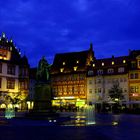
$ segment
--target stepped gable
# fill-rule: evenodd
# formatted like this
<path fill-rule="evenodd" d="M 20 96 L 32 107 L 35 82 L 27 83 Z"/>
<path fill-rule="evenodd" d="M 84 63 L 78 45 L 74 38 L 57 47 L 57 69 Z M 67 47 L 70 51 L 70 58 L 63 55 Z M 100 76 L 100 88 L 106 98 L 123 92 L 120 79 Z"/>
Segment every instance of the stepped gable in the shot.
<path fill-rule="evenodd" d="M 20 53 L 20 49 L 17 49 L 15 45 L 16 44 L 14 44 L 12 39 L 8 40 L 6 37 L 5 33 L 2 33 L 2 36 L 0 38 L 0 57 L 1 61 L 6 61 L 8 64 L 8 62 L 14 64 L 19 64 L 20 62 L 21 57 Z"/>

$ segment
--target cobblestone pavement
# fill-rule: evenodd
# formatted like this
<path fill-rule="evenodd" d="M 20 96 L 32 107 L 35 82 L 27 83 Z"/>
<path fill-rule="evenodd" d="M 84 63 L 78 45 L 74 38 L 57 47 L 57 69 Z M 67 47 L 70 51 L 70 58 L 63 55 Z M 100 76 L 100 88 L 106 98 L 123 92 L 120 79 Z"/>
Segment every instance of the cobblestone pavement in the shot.
<path fill-rule="evenodd" d="M 67 126 L 57 125 L 57 123 L 40 120 L 36 121 L 37 120 L 20 119 L 16 119 L 6 120 L 3 118 L 0 119 L 0 140 L 52 140 L 57 140 L 55 139 L 62 140 L 113 140 L 139 140 L 140 138 L 140 116 L 138 115 L 112 115 L 114 116 L 107 114 L 97 114 L 96 117 L 97 124 L 96 125 L 88 126 Z M 119 123 L 115 125 L 112 122 L 115 121 Z"/>

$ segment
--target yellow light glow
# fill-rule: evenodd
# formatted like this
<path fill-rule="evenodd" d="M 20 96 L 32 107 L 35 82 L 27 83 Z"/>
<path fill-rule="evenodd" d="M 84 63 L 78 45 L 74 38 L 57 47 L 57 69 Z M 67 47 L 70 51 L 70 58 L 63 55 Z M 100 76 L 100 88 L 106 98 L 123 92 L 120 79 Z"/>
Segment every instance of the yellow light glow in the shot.
<path fill-rule="evenodd" d="M 102 66 L 104 66 L 104 63 L 102 61 Z"/>
<path fill-rule="evenodd" d="M 8 108 L 13 108 L 13 105 L 12 104 L 8 104 Z"/>
<path fill-rule="evenodd" d="M 63 62 L 63 65 L 65 65 L 65 62 Z"/>
<path fill-rule="evenodd" d="M 78 64 L 79 62 L 77 59 L 76 63 Z"/>
<path fill-rule="evenodd" d="M 1 104 L 1 108 L 6 108 L 6 105 L 5 104 Z"/>
<path fill-rule="evenodd" d="M 126 60 L 123 60 L 123 63 L 126 63 Z"/>
<path fill-rule="evenodd" d="M 114 126 L 119 124 L 117 123 L 119 122 L 114 121 L 113 123 L 112 121 L 112 125 L 114 125 Z"/>
<path fill-rule="evenodd" d="M 64 70 L 64 68 L 60 68 L 60 72 L 63 72 Z"/>
<path fill-rule="evenodd" d="M 115 101 L 119 101 L 119 99 L 117 98 L 115 98 Z"/>
<path fill-rule="evenodd" d="M 95 64 L 93 64 L 93 67 L 95 67 Z"/>
<path fill-rule="evenodd" d="M 74 68 L 74 72 L 75 71 L 77 70 L 77 66 L 72 68 Z"/>
<path fill-rule="evenodd" d="M 114 61 L 112 61 L 112 65 L 114 65 Z"/>

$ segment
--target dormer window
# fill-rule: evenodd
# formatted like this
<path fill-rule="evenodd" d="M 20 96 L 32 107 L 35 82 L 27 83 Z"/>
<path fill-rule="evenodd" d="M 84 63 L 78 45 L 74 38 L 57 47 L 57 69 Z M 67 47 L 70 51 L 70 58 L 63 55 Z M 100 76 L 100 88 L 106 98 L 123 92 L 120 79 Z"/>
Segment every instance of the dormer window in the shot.
<path fill-rule="evenodd" d="M 102 66 L 104 66 L 104 63 L 102 61 Z"/>
<path fill-rule="evenodd" d="M 77 59 L 76 63 L 79 64 L 79 61 Z"/>
<path fill-rule="evenodd" d="M 95 64 L 93 64 L 93 67 L 95 67 Z"/>
<path fill-rule="evenodd" d="M 64 68 L 60 68 L 60 69 L 61 74 L 64 70 Z"/>
<path fill-rule="evenodd" d="M 74 71 L 78 70 L 77 69 L 77 66 L 73 67 Z"/>
<path fill-rule="evenodd" d="M 114 61 L 112 61 L 112 65 L 114 65 Z"/>
<path fill-rule="evenodd" d="M 124 67 L 120 67 L 119 69 L 118 67 L 118 72 L 121 73 L 125 72 L 124 71 Z"/>
<path fill-rule="evenodd" d="M 97 73 L 98 75 L 102 75 L 103 74 L 103 70 L 98 70 Z"/>
<path fill-rule="evenodd" d="M 107 74 L 111 74 L 114 73 L 114 69 L 110 68 L 110 70 L 109 68 L 107 72 L 109 73 Z"/>
<path fill-rule="evenodd" d="M 126 60 L 123 60 L 123 63 L 126 63 Z"/>
<path fill-rule="evenodd" d="M 63 65 L 65 65 L 65 62 L 63 62 Z"/>

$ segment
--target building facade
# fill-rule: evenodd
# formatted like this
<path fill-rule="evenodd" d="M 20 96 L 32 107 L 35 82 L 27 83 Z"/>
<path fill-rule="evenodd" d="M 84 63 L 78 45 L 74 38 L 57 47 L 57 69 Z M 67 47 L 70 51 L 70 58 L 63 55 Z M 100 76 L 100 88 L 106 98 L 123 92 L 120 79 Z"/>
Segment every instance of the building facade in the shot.
<path fill-rule="evenodd" d="M 130 93 L 129 91 L 130 104 L 132 108 L 135 108 L 140 107 L 140 50 L 132 50 L 134 51 L 130 51 L 129 56 L 129 75 L 128 73 L 129 77 L 128 75 L 129 85 L 129 89 Z"/>
<path fill-rule="evenodd" d="M 126 56 L 114 57 L 102 59 L 96 59 L 94 55 L 94 51 L 92 49 L 92 43 L 88 51 L 59 54 L 56 54 L 52 67 L 51 72 L 51 81 L 53 101 L 53 104 L 59 106 L 72 104 L 76 106 L 83 106 L 86 104 L 101 104 L 104 102 L 112 104 L 114 103 L 109 95 L 109 93 L 113 85 L 117 83 L 119 87 L 122 91 L 123 98 L 120 102 L 120 104 L 124 104 L 128 107 L 135 104 L 140 104 L 140 51 L 132 51 Z"/>
<path fill-rule="evenodd" d="M 0 108 L 15 107 L 22 109 L 25 109 L 26 104 L 25 99 L 28 95 L 29 81 L 29 71 L 28 73 L 29 67 L 28 61 L 26 57 L 27 56 L 21 56 L 20 50 L 17 49 L 14 44 L 12 40 L 8 40 L 4 34 L 4 32 L 0 38 Z"/>
<path fill-rule="evenodd" d="M 113 85 L 117 83 L 122 90 L 122 95 L 123 93 L 124 99 L 122 100 L 122 104 L 123 102 L 125 103 L 129 101 L 129 97 L 128 94 L 129 90 L 128 85 L 128 58 L 127 56 L 117 57 L 112 56 L 112 58 L 100 59 L 95 59 L 87 71 L 87 103 L 101 103 L 105 102 L 108 103 L 112 103 L 112 100 L 109 95 L 109 92 Z"/>
<path fill-rule="evenodd" d="M 86 72 L 87 68 L 93 60 L 94 56 L 94 52 L 92 50 L 92 45 L 91 45 L 89 50 L 84 51 L 80 52 L 76 52 L 60 54 L 56 54 L 54 60 L 53 64 L 51 68 L 51 81 L 52 91 L 53 101 L 53 105 L 58 106 L 81 106 L 85 104 L 87 99 L 87 85 Z"/>

